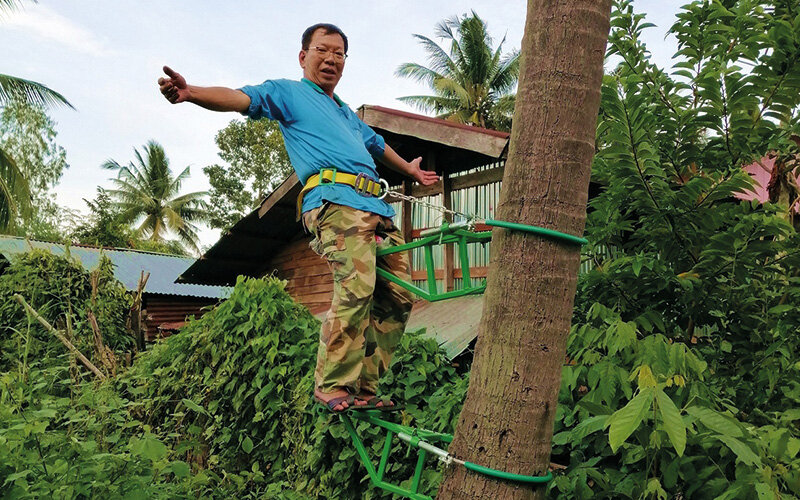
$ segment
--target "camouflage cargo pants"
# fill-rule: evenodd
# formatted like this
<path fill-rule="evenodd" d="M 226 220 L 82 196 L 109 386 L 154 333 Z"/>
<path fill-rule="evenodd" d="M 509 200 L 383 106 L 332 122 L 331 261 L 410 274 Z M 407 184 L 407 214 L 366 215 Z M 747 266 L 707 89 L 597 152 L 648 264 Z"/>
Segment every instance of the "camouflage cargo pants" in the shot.
<path fill-rule="evenodd" d="M 315 374 L 316 386 L 323 392 L 330 392 L 338 388 L 344 388 L 353 393 L 361 391 L 377 392 L 379 378 L 388 368 L 392 354 L 404 331 L 413 303 L 413 295 L 401 287 L 377 276 L 375 267 L 381 267 L 405 280 L 410 280 L 407 252 L 400 252 L 376 258 L 376 249 L 403 244 L 404 240 L 391 219 L 343 205 L 326 202 L 321 207 L 303 213 L 303 222 L 314 237 L 311 243 L 312 249 L 327 260 L 332 273 L 334 282 L 332 303 L 322 325 Z"/>

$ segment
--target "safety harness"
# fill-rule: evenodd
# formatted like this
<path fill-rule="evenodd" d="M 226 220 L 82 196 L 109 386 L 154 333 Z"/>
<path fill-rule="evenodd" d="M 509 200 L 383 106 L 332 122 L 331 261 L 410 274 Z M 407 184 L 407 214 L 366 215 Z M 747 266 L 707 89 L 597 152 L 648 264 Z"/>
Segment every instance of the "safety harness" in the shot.
<path fill-rule="evenodd" d="M 366 197 L 374 197 L 382 200 L 387 194 L 389 187 L 387 182 L 383 179 L 374 179 L 363 173 L 357 175 L 339 171 L 334 167 L 330 167 L 321 169 L 319 174 L 314 174 L 308 178 L 299 195 L 297 201 L 297 215 L 299 219 L 302 209 L 302 203 L 305 194 L 312 189 L 320 185 L 334 184 L 338 184 L 350 186 L 359 194 Z"/>

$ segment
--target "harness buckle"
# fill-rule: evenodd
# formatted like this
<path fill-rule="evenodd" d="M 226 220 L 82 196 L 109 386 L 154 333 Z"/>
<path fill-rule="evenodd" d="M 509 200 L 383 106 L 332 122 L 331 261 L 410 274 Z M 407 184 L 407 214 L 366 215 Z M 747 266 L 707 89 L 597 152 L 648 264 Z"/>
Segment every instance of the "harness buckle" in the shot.
<path fill-rule="evenodd" d="M 357 193 L 362 196 L 367 197 L 373 197 L 376 196 L 372 194 L 372 188 L 377 184 L 375 180 L 363 173 L 359 173 L 356 177 L 354 184 L 354 188 Z"/>
<path fill-rule="evenodd" d="M 336 179 L 337 171 L 336 167 L 329 167 L 320 169 L 319 178 L 319 185 L 328 184 L 336 184 Z M 331 175 L 326 175 L 329 171 Z"/>

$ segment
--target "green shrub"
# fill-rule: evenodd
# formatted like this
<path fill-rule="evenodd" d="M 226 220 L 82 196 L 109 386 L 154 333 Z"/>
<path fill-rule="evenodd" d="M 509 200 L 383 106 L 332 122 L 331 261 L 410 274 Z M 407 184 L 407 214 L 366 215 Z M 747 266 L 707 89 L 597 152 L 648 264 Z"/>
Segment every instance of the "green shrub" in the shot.
<path fill-rule="evenodd" d="M 94 273 L 98 276 L 97 296 L 92 298 L 91 273 L 85 270 L 80 263 L 68 256 L 62 257 L 43 250 L 36 249 L 21 255 L 5 268 L 0 276 L 0 356 L 0 372 L 13 369 L 20 363 L 25 364 L 29 359 L 54 360 L 60 364 L 68 355 L 64 346 L 33 318 L 29 316 L 13 296 L 19 294 L 52 325 L 68 334 L 72 343 L 88 358 L 94 359 L 94 335 L 88 321 L 88 311 L 94 312 L 105 344 L 114 352 L 120 353 L 132 349 L 134 339 L 126 333 L 125 324 L 126 316 L 131 304 L 131 298 L 123 286 L 113 275 L 113 265 L 109 259 L 103 257 Z"/>
<path fill-rule="evenodd" d="M 327 498 L 359 498 L 368 491 L 371 496 L 382 496 L 365 481 L 366 474 L 338 417 L 317 415 L 312 402 L 313 376 L 320 324 L 304 307 L 294 302 L 284 289 L 284 282 L 272 279 L 239 279 L 229 299 L 156 346 L 116 383 L 121 393 L 131 401 L 131 413 L 158 434 L 165 442 L 224 483 L 225 494 L 250 495 L 294 491 Z M 393 370 L 384 378 L 384 389 L 409 405 L 404 420 L 439 429 L 451 429 L 458 413 L 465 383 L 443 357 L 435 341 L 416 334 L 405 335 L 394 359 Z M 412 476 L 413 457 L 402 460 L 388 471 L 388 477 L 400 481 Z M 373 442 L 375 452 L 379 454 L 378 432 L 362 424 L 359 431 Z M 221 496 L 219 481 L 197 493 Z M 428 489 L 434 488 L 438 478 L 434 470 L 425 477 Z M 398 444 L 393 456 L 403 457 L 403 447 Z"/>
<path fill-rule="evenodd" d="M 586 231 L 590 243 L 584 252 L 595 268 L 579 279 L 572 333 L 566 350 L 571 364 L 565 367 L 554 436 L 554 461 L 567 466 L 550 488 L 560 498 L 772 498 L 800 496 L 800 375 L 798 326 L 800 322 L 800 240 L 790 217 L 791 191 L 784 190 L 775 203 L 739 202 L 734 195 L 753 186 L 742 166 L 770 153 L 782 161 L 799 154 L 791 135 L 797 131 L 800 94 L 800 18 L 783 2 L 694 2 L 684 7 L 671 31 L 680 43 L 672 75 L 654 66 L 641 42 L 645 15 L 634 13 L 631 2 L 619 1 L 613 15 L 608 51 L 622 62 L 604 80 L 592 178 L 604 187 L 590 202 Z"/>

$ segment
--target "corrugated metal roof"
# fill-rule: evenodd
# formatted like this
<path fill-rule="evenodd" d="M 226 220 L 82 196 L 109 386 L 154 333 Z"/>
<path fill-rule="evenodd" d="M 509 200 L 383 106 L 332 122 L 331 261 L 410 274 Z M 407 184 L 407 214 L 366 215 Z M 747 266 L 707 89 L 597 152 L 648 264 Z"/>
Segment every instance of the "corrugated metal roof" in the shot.
<path fill-rule="evenodd" d="M 450 359 L 454 358 L 465 350 L 471 341 L 476 338 L 483 307 L 483 295 L 471 295 L 435 302 L 420 301 L 416 303 L 408 322 L 406 331 L 414 331 L 424 327 L 427 329 L 427 334 L 433 336 L 443 348 Z"/>
<path fill-rule="evenodd" d="M 426 328 L 426 335 L 434 337 L 445 351 L 449 359 L 453 359 L 464 351 L 476 336 L 482 313 L 483 301 L 483 294 L 466 296 L 435 302 L 417 301 L 414 305 L 405 331 L 416 331 L 422 328 Z M 320 321 L 324 320 L 327 310 L 319 312 L 315 315 Z"/>
<path fill-rule="evenodd" d="M 191 258 L 127 249 L 102 248 L 83 246 L 69 246 L 68 251 L 71 256 L 78 259 L 88 271 L 98 266 L 101 254 L 107 256 L 113 263 L 115 276 L 129 290 L 136 290 L 141 271 L 150 272 L 150 276 L 145 289 L 146 293 L 212 298 L 223 298 L 230 294 L 231 288 L 227 287 L 175 283 L 176 278 L 196 261 Z M 68 249 L 61 244 L 9 236 L 0 236 L 0 253 L 10 261 L 17 255 L 25 253 L 34 248 L 47 250 L 57 255 L 65 255 Z"/>

